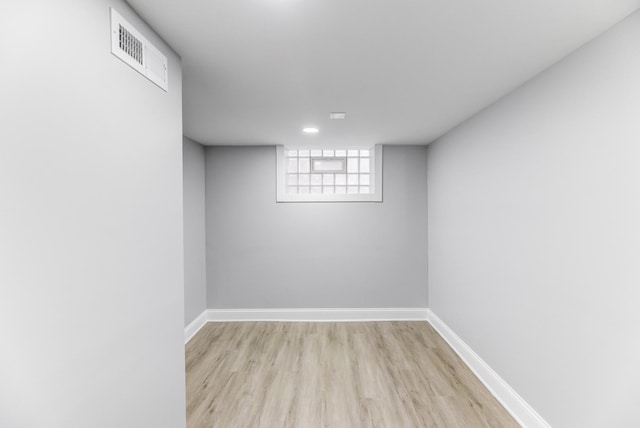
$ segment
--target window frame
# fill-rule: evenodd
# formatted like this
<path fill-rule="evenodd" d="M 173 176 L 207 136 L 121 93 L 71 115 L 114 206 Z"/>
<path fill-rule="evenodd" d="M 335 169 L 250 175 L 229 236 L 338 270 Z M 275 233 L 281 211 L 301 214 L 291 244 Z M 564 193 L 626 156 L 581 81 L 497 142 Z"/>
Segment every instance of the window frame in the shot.
<path fill-rule="evenodd" d="M 276 202 L 280 203 L 301 202 L 383 202 L 383 145 L 377 144 L 370 150 L 371 166 L 372 184 L 373 192 L 368 194 L 300 194 L 286 193 L 286 166 L 285 145 L 276 145 Z"/>

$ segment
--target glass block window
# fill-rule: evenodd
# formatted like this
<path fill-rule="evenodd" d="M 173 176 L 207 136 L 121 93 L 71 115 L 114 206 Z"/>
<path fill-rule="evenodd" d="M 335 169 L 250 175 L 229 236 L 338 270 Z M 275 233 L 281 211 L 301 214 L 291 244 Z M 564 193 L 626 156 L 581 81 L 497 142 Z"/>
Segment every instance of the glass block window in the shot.
<path fill-rule="evenodd" d="M 309 201 L 381 201 L 381 180 L 376 181 L 376 175 L 381 175 L 381 146 L 377 146 L 372 149 L 295 149 L 278 146 L 278 201 L 284 202 Z M 380 156 L 376 163 L 376 155 Z"/>
<path fill-rule="evenodd" d="M 371 150 L 293 150 L 285 149 L 286 161 L 286 194 L 371 194 L 373 190 L 371 183 Z"/>

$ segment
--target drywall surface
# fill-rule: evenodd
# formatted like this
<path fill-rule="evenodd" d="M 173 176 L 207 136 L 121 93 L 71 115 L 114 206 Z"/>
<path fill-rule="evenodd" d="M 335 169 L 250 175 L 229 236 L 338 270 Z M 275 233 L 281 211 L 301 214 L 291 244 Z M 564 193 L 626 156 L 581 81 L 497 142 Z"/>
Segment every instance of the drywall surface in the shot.
<path fill-rule="evenodd" d="M 390 147 L 384 147 L 384 203 L 276 203 L 276 152 L 274 147 L 207 147 L 206 154 L 208 308 L 378 308 L 427 306 L 426 258 L 426 147 Z"/>
<path fill-rule="evenodd" d="M 205 207 L 205 150 L 203 146 L 185 137 L 183 145 L 184 227 L 184 242 L 185 288 L 184 294 L 185 314 L 185 327 L 201 314 L 206 308 L 206 230 Z"/>
<path fill-rule="evenodd" d="M 124 1 L 8 1 L 0 15 L 0 51 L 3 57 L 0 78 L 0 333 L 0 426 L 9 428 L 92 428 L 135 427 L 173 428 L 185 426 L 184 378 L 181 67 L 179 58 L 135 16 Z M 110 5 L 117 9 L 169 58 L 169 92 L 164 92 L 110 53 Z"/>
<path fill-rule="evenodd" d="M 429 306 L 554 427 L 640 427 L 640 337 L 638 333 L 640 292 L 640 119 L 640 49 L 640 14 L 636 14 L 429 147 L 428 154 L 429 253 Z"/>

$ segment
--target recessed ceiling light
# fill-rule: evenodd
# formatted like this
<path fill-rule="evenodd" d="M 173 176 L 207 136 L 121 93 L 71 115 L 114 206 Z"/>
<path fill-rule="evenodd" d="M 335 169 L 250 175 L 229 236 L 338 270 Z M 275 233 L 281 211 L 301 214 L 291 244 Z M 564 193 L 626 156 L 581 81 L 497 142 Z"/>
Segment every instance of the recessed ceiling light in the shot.
<path fill-rule="evenodd" d="M 316 128 L 312 127 L 307 127 L 302 129 L 303 132 L 309 134 L 314 134 L 319 132 L 320 131 Z"/>
<path fill-rule="evenodd" d="M 330 119 L 345 119 L 346 117 L 346 112 L 331 112 L 330 115 Z"/>

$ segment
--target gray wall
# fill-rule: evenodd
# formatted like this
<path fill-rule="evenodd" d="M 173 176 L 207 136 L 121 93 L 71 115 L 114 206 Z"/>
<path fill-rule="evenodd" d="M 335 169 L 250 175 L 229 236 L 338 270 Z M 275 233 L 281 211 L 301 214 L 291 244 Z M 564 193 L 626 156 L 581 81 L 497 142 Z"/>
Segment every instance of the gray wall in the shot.
<path fill-rule="evenodd" d="M 184 303 L 185 307 L 184 322 L 186 327 L 206 309 L 207 300 L 206 293 L 206 236 L 205 201 L 205 150 L 203 146 L 185 137 L 183 145 L 184 227 L 184 289 Z"/>
<path fill-rule="evenodd" d="M 385 146 L 384 151 L 384 203 L 275 203 L 276 161 L 274 147 L 210 147 L 206 149 L 207 237 L 208 308 L 316 308 L 427 307 L 426 259 L 426 147 L 395 147 Z"/>
<path fill-rule="evenodd" d="M 554 427 L 640 427 L 640 345 L 639 332 L 640 320 L 640 125 L 640 13 L 629 19 L 429 147 L 428 159 L 429 221 L 429 284 L 431 308 Z"/>
<path fill-rule="evenodd" d="M 0 50 L 3 64 L 0 79 L 0 307 L 0 426 L 13 428 L 40 427 L 68 428 L 159 427 L 185 427 L 184 383 L 181 74 L 179 58 L 136 18 L 124 1 L 24 0 L 3 2 L 0 18 Z M 110 54 L 109 5 L 113 5 L 169 57 L 170 93 L 165 93 Z"/>

